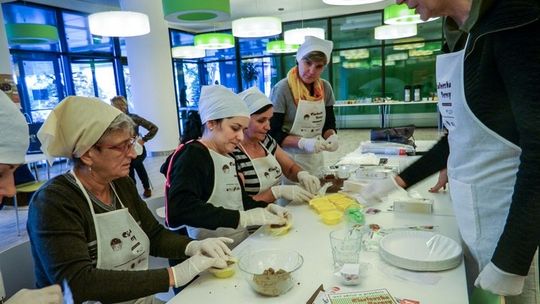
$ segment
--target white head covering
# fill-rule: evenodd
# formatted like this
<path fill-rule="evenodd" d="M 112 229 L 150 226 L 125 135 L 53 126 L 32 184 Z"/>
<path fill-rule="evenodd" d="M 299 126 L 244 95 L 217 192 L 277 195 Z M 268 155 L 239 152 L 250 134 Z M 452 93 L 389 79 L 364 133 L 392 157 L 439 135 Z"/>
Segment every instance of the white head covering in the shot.
<path fill-rule="evenodd" d="M 220 85 L 209 85 L 202 87 L 199 103 L 199 116 L 200 114 L 202 124 L 206 123 L 207 121 L 231 117 L 236 117 L 241 116 L 249 118 L 249 112 L 247 107 L 243 100 L 231 91 L 225 87 Z"/>
<path fill-rule="evenodd" d="M 263 93 L 256 87 L 252 87 L 248 89 L 238 94 L 238 95 L 246 104 L 249 110 L 250 115 L 256 112 L 262 108 L 267 105 L 271 105 L 272 103 L 267 96 Z"/>
<path fill-rule="evenodd" d="M 319 51 L 325 54 L 327 61 L 327 65 L 330 61 L 330 57 L 333 47 L 333 42 L 328 40 L 321 39 L 313 36 L 306 36 L 303 44 L 299 48 L 296 55 L 296 59 L 299 63 L 304 56 L 313 51 Z"/>
<path fill-rule="evenodd" d="M 24 117 L 13 101 L 2 91 L 0 89 L 0 163 L 5 164 L 22 164 L 25 160 L 25 156 L 29 143 L 29 131 L 27 123 Z"/>
<path fill-rule="evenodd" d="M 80 157 L 92 147 L 100 138 L 110 125 L 115 118 L 123 112 L 96 98 L 87 97 L 69 96 L 59 103 L 52 111 L 40 129 L 37 135 L 42 144 L 41 149 L 48 157 Z"/>

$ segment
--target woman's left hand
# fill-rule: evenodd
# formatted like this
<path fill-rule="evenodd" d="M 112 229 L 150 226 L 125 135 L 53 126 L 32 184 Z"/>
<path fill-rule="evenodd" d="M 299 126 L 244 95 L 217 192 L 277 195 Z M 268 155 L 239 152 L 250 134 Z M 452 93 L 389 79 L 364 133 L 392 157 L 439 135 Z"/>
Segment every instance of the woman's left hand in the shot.
<path fill-rule="evenodd" d="M 339 147 L 339 138 L 337 134 L 333 134 L 326 139 L 324 144 L 322 149 L 330 152 L 333 152 L 337 150 Z"/>
<path fill-rule="evenodd" d="M 197 254 L 202 254 L 210 257 L 217 258 L 221 258 L 226 260 L 230 257 L 232 253 L 227 244 L 231 244 L 235 241 L 232 239 L 224 237 L 220 237 L 218 238 L 210 238 L 199 241 L 193 241 L 188 244 L 184 253 L 189 256 L 193 256 Z"/>
<path fill-rule="evenodd" d="M 309 191 L 310 193 L 315 194 L 317 193 L 321 186 L 320 182 L 318 178 L 310 174 L 306 171 L 302 171 L 298 172 L 297 177 L 298 181 L 302 187 Z"/>

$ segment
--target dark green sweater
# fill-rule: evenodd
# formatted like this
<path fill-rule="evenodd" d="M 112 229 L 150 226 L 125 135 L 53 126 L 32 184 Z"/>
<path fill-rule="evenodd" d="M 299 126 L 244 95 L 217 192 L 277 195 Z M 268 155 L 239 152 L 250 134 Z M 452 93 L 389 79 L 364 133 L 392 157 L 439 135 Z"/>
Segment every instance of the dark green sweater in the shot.
<path fill-rule="evenodd" d="M 37 283 L 37 287 L 43 287 L 67 280 L 72 291 L 76 304 L 88 300 L 98 300 L 105 303 L 119 302 L 151 295 L 160 292 L 166 292 L 169 288 L 169 277 L 166 268 L 142 271 L 121 271 L 96 269 L 96 237 L 94 223 L 86 200 L 79 188 L 67 179 L 65 175 L 60 175 L 46 183 L 34 196 L 30 204 L 27 227 L 30 239 Z M 115 188 L 123 204 L 150 239 L 150 255 L 180 259 L 188 258 L 184 255 L 185 248 L 190 239 L 167 230 L 156 221 L 145 202 L 141 200 L 133 183 L 129 177 L 114 180 Z M 94 203 L 95 213 L 107 212 Z"/>

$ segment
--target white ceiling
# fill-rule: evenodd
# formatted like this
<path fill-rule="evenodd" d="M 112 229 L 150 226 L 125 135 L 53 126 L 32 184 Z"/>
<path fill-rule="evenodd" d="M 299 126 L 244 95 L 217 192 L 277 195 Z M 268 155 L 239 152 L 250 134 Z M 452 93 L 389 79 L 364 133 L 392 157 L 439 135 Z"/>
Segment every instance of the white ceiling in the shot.
<path fill-rule="evenodd" d="M 344 15 L 367 11 L 379 10 L 390 4 L 394 3 L 394 0 L 385 0 L 376 4 L 348 6 L 336 6 L 323 3 L 322 0 L 230 0 L 231 14 L 231 20 L 243 17 L 264 16 L 262 15 L 280 17 L 284 22 L 289 21 L 309 19 L 340 15 Z M 33 2 L 90 13 L 108 10 L 120 10 L 119 0 L 31 0 L 27 2 Z M 206 31 L 217 29 L 230 28 L 230 20 L 229 22 L 213 23 L 169 24 L 172 27 L 195 32 Z M 161 1 L 159 0 L 137 0 L 140 1 Z M 205 1 L 203 0 L 188 0 L 191 1 Z"/>

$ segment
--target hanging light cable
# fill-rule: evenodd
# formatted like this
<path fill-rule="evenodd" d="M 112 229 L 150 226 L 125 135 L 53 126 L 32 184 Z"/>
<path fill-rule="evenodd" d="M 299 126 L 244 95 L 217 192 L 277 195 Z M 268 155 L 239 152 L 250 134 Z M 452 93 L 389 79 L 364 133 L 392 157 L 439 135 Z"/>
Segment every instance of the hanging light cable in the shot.
<path fill-rule="evenodd" d="M 301 28 L 294 29 L 288 30 L 284 32 L 284 40 L 286 44 L 302 44 L 304 41 L 306 36 L 313 36 L 321 39 L 325 39 L 325 30 L 322 28 L 316 28 L 312 27 L 304 28 L 303 2 L 302 0 L 300 1 L 301 23 Z"/>

